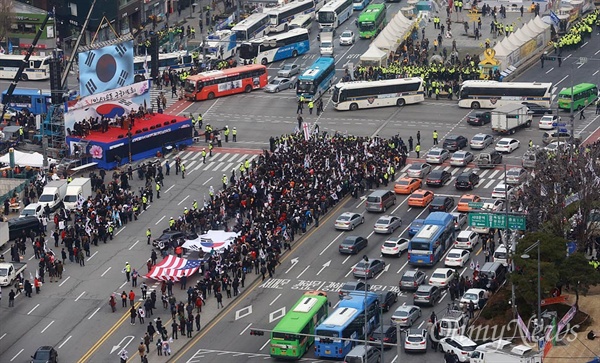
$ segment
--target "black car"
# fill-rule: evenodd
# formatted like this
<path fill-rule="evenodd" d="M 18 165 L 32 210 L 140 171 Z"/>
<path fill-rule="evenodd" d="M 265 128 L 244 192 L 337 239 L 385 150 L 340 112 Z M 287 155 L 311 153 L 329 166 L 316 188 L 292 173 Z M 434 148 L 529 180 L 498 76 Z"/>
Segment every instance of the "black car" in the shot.
<path fill-rule="evenodd" d="M 51 346 L 42 346 L 37 349 L 35 353 L 32 357 L 31 363 L 58 363 L 58 354 L 56 350 Z"/>
<path fill-rule="evenodd" d="M 169 229 L 164 229 L 162 235 L 152 241 L 152 245 L 156 248 L 163 250 L 169 248 L 169 241 L 173 240 L 177 241 L 178 245 L 182 245 L 186 240 L 193 240 L 199 237 L 196 233 L 187 231 L 185 232 L 175 230 L 174 232 Z"/>
<path fill-rule="evenodd" d="M 369 338 L 371 344 L 378 347 L 381 346 L 381 342 L 383 341 L 385 350 L 393 348 L 391 347 L 397 344 L 397 330 L 395 326 L 389 325 L 378 326 L 380 327 L 375 328 Z"/>
<path fill-rule="evenodd" d="M 498 165 L 502 163 L 502 154 L 495 150 L 492 150 L 488 152 L 483 152 L 477 155 L 474 160 L 478 168 L 494 168 Z"/>
<path fill-rule="evenodd" d="M 430 212 L 437 211 L 450 212 L 451 210 L 454 206 L 454 199 L 448 196 L 438 196 L 433 199 L 433 200 L 429 205 L 429 210 Z"/>
<path fill-rule="evenodd" d="M 420 285 L 413 295 L 413 304 L 418 305 L 427 305 L 434 306 L 439 299 L 440 299 L 442 290 L 439 287 L 430 285 Z"/>
<path fill-rule="evenodd" d="M 361 250 L 367 247 L 368 243 L 367 239 L 363 237 L 359 236 L 347 236 L 342 242 L 339 246 L 339 252 L 345 254 L 357 254 Z"/>
<path fill-rule="evenodd" d="M 473 190 L 475 186 L 479 183 L 480 179 L 479 175 L 472 171 L 464 171 L 456 178 L 455 183 L 455 188 L 458 190 Z"/>
<path fill-rule="evenodd" d="M 452 175 L 451 173 L 445 170 L 433 170 L 428 176 L 426 179 L 426 184 L 429 186 L 442 186 L 444 185 L 451 179 Z"/>
<path fill-rule="evenodd" d="M 485 112 L 479 112 L 474 114 L 476 115 L 471 115 L 467 117 L 467 123 L 471 125 L 480 126 L 491 122 L 491 112 L 487 111 Z"/>
<path fill-rule="evenodd" d="M 525 102 L 521 103 L 529 108 L 529 114 L 536 116 L 542 116 L 548 114 L 552 114 L 553 110 L 548 107 L 546 107 L 539 105 L 535 103 Z"/>
<path fill-rule="evenodd" d="M 461 135 L 448 135 L 444 140 L 443 144 L 443 148 L 448 150 L 452 152 L 459 150 L 466 147 L 468 144 L 468 139 L 465 137 Z"/>
<path fill-rule="evenodd" d="M 389 311 L 391 306 L 393 306 L 395 302 L 397 302 L 398 297 L 396 292 L 389 291 L 385 292 L 381 291 L 382 292 L 378 292 L 378 297 L 380 304 L 381 308 L 386 312 Z"/>

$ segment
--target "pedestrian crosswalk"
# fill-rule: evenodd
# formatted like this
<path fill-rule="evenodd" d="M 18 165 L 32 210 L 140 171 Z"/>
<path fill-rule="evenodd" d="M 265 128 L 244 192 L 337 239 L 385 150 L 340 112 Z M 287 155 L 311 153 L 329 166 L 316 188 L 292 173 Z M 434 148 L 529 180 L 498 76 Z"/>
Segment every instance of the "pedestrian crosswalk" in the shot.
<path fill-rule="evenodd" d="M 156 101 L 161 92 L 163 92 L 166 98 L 167 103 L 167 107 L 163 109 L 166 109 L 168 108 L 179 99 L 175 98 L 171 98 L 171 91 L 169 87 L 165 87 L 163 86 L 161 90 L 157 88 L 153 84 L 150 88 L 150 102 L 155 112 L 158 110 Z"/>
<path fill-rule="evenodd" d="M 185 165 L 187 175 L 198 171 L 221 172 L 230 172 L 234 170 L 238 171 L 241 164 L 247 162 L 245 161 L 251 162 L 259 156 L 256 154 L 251 155 L 243 153 L 234 153 L 224 152 L 226 153 L 213 152 L 213 157 L 207 154 L 205 162 L 204 162 L 201 151 L 192 150 L 194 151 L 181 151 L 176 155 Z M 164 166 L 168 162 L 171 168 L 175 166 L 175 157 L 167 160 L 163 160 L 160 165 Z"/>
<path fill-rule="evenodd" d="M 499 183 L 503 182 L 505 172 L 501 169 L 482 169 L 470 167 L 465 167 L 463 168 L 443 165 L 433 166 L 432 164 L 432 170 L 444 170 L 451 173 L 452 177 L 447 185 L 452 185 L 459 174 L 463 172 L 473 171 L 481 178 L 477 189 L 492 189 Z M 412 164 L 408 164 L 400 170 L 399 176 L 395 181 L 408 176 L 407 172 Z"/>

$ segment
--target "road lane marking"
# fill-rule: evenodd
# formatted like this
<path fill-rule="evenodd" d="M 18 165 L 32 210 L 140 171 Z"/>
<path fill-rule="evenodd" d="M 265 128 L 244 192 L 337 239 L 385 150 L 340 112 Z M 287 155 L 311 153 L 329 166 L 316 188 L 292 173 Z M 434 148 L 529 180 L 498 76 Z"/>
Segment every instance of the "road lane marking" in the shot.
<path fill-rule="evenodd" d="M 241 294 L 239 298 L 234 301 L 218 315 L 196 336 L 173 356 L 173 361 L 180 361 L 185 354 L 203 338 L 230 313 L 258 288 L 262 283 L 258 278 Z M 293 256 L 297 249 L 303 246 L 304 242 L 310 239 L 313 234 L 317 233 L 318 228 L 310 230 L 307 234 L 304 235 L 301 241 L 293 246 L 291 252 L 282 257 L 280 262 L 282 263 Z M 330 215 L 321 222 L 321 225 L 326 225 L 342 210 L 344 205 L 351 197 L 348 196 L 339 202 L 337 207 L 332 210 Z M 95 348 L 87 354 L 87 358 L 96 351 L 101 344 L 97 344 Z M 109 335 L 108 331 L 104 340 L 105 341 L 115 331 L 113 330 Z M 127 313 L 122 317 L 122 321 L 124 321 L 128 318 L 129 314 Z M 78 363 L 82 363 L 86 360 L 81 359 Z M 336 306 L 339 304 L 339 300 Z"/>
<path fill-rule="evenodd" d="M 120 230 L 116 232 L 115 235 L 116 236 L 118 236 L 121 232 L 127 228 L 128 227 L 124 226 L 123 227 L 119 229 Z"/>
<path fill-rule="evenodd" d="M 87 260 L 89 262 L 98 252 L 99 251 L 95 251 Z"/>
<path fill-rule="evenodd" d="M 546 72 L 547 75 L 549 73 L 555 68 L 553 67 L 551 68 L 547 71 Z"/>
<path fill-rule="evenodd" d="M 323 255 L 326 251 L 337 239 L 343 235 L 343 232 L 341 232 L 338 236 L 333 239 L 321 252 L 319 255 Z"/>
<path fill-rule="evenodd" d="M 101 277 L 104 277 L 105 275 L 112 267 L 108 267 L 101 275 Z"/>
<path fill-rule="evenodd" d="M 137 244 L 137 243 L 141 242 L 138 240 L 127 250 L 131 251 Z"/>
<path fill-rule="evenodd" d="M 64 281 L 59 284 L 59 287 L 63 287 L 61 286 L 70 279 L 70 276 L 68 276 Z"/>
<path fill-rule="evenodd" d="M 88 320 L 91 320 L 96 313 L 101 309 L 99 308 L 97 308 L 88 318 Z"/>
<path fill-rule="evenodd" d="M 270 341 L 268 339 L 262 346 L 259 351 L 262 351 L 267 345 Z"/>
<path fill-rule="evenodd" d="M 569 75 L 567 75 L 564 77 L 554 85 L 557 86 L 558 86 L 558 84 L 562 83 L 565 79 L 569 77 Z M 566 58 L 565 59 L 566 61 Z"/>
<path fill-rule="evenodd" d="M 210 182 L 213 178 L 212 176 L 209 178 L 202 184 L 203 186 Z"/>
<path fill-rule="evenodd" d="M 0 340 L 2 340 L 7 334 L 8 333 L 4 333 L 1 337 L 0 335 Z"/>
<path fill-rule="evenodd" d="M 118 289 L 119 290 L 124 286 L 128 283 L 127 282 L 126 280 Z"/>
<path fill-rule="evenodd" d="M 58 346 L 58 349 L 61 349 L 72 337 L 73 336 L 69 336 L 65 341 Z"/>
<path fill-rule="evenodd" d="M 239 335 L 241 336 L 242 335 L 251 327 L 252 323 L 250 323 L 245 327 L 247 328 L 245 328 L 241 331 Z"/>
<path fill-rule="evenodd" d="M 343 261 L 342 264 L 344 264 L 349 260 L 352 255 L 348 255 Z"/>
<path fill-rule="evenodd" d="M 398 275 L 408 264 L 408 261 L 407 260 L 397 272 Z"/>
<path fill-rule="evenodd" d="M 162 221 L 162 220 L 166 218 L 166 215 L 164 215 L 154 224 L 157 225 Z"/>
<path fill-rule="evenodd" d="M 190 195 L 187 195 L 186 197 L 181 200 L 178 204 L 179 205 L 180 205 L 188 199 Z"/>
<path fill-rule="evenodd" d="M 170 191 L 175 185 L 174 183 L 171 187 L 170 187 L 164 192 L 162 193 L 166 193 Z"/>
<path fill-rule="evenodd" d="M 38 304 L 31 309 L 27 314 L 28 315 L 30 315 L 36 308 L 40 306 L 39 302 Z"/>
<path fill-rule="evenodd" d="M 282 294 L 280 294 L 268 305 L 272 306 L 278 299 Z"/>
<path fill-rule="evenodd" d="M 42 333 L 43 333 L 55 322 L 54 320 L 50 322 L 41 332 Z"/>
<path fill-rule="evenodd" d="M 22 349 L 14 356 L 13 357 L 10 361 L 12 362 L 13 361 L 25 350 L 23 349 Z"/>
<path fill-rule="evenodd" d="M 81 293 L 74 301 L 78 301 L 86 292 L 85 291 Z"/>
<path fill-rule="evenodd" d="M 296 277 L 299 279 L 303 273 L 307 271 L 309 269 L 310 265 L 309 265 Z"/>

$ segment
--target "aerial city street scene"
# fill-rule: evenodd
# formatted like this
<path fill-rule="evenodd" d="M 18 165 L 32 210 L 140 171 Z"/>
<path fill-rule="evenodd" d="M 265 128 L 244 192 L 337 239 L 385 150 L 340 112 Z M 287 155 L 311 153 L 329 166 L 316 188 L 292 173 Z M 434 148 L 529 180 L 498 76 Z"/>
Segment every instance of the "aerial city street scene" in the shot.
<path fill-rule="evenodd" d="M 234 363 L 279 361 L 369 363 L 600 363 L 600 1 L 591 0 L 0 0 L 0 213 L 0 363 L 101 363 L 108 362 Z"/>

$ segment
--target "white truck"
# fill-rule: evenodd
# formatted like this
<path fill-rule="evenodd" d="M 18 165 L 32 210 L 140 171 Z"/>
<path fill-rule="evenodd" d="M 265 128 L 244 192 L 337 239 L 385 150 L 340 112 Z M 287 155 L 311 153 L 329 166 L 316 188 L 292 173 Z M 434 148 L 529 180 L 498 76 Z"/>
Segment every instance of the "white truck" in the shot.
<path fill-rule="evenodd" d="M 320 52 L 321 56 L 326 56 L 333 57 L 334 55 L 334 41 L 333 32 L 322 32 L 320 35 Z"/>
<path fill-rule="evenodd" d="M 65 208 L 70 210 L 76 208 L 77 204 L 80 199 L 84 200 L 93 195 L 92 194 L 91 179 L 82 177 L 80 178 L 75 178 L 67 185 L 66 194 L 63 200 L 64 206 Z"/>
<path fill-rule="evenodd" d="M 470 363 L 541 363 L 542 361 L 541 353 L 533 351 L 531 347 L 524 345 L 515 345 L 510 341 L 500 339 L 502 340 L 495 341 L 478 346 L 470 355 Z"/>
<path fill-rule="evenodd" d="M 9 227 L 8 222 L 0 222 L 0 250 L 2 250 L 3 246 L 8 243 L 9 239 Z"/>
<path fill-rule="evenodd" d="M 27 265 L 26 263 L 6 262 L 2 262 L 0 265 L 0 286 L 7 286 L 11 285 L 18 275 L 26 269 Z"/>
<path fill-rule="evenodd" d="M 52 212 L 58 208 L 59 208 L 66 194 L 67 188 L 67 180 L 58 180 L 49 182 L 43 189 L 43 191 L 39 199 L 39 203 L 43 205 L 43 207 L 48 206 Z"/>
<path fill-rule="evenodd" d="M 531 125 L 534 117 L 530 114 L 527 106 L 506 105 L 497 108 L 492 111 L 491 118 L 491 127 L 493 131 L 502 134 L 513 134 L 520 128 L 529 128 Z"/>

